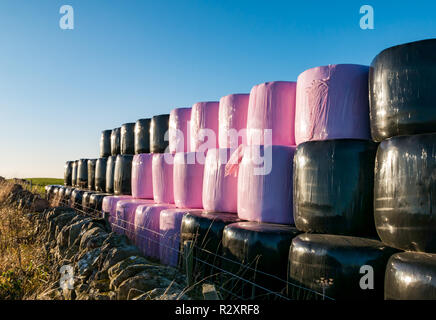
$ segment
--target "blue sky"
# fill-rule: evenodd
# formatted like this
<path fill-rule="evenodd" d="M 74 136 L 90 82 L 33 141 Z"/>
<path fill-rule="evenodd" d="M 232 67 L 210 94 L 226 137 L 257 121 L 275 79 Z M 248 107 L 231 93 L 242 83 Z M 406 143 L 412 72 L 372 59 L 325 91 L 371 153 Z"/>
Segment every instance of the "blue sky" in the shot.
<path fill-rule="evenodd" d="M 300 73 L 309 68 L 326 64 L 345 63 L 370 64 L 375 55 L 385 48 L 393 45 L 436 36 L 436 3 L 431 1 L 269 1 L 222 0 L 218 1 L 113 0 L 63 0 L 0 0 L 0 175 L 11 177 L 62 177 L 64 161 L 82 158 L 94 158 L 98 156 L 100 132 L 140 118 L 168 112 L 175 107 L 190 106 L 197 101 L 214 100 L 231 93 L 248 93 L 253 85 L 266 81 L 281 80 L 295 80 Z M 59 8 L 65 4 L 74 6 L 75 30 L 59 29 Z M 361 30 L 359 8 L 365 4 L 373 5 L 375 13 L 375 30 Z"/>

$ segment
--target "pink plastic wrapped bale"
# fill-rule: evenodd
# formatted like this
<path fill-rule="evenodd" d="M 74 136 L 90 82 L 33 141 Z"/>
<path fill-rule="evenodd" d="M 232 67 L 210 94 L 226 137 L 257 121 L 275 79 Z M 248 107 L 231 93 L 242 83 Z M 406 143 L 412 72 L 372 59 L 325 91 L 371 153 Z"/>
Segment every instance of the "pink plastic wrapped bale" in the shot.
<path fill-rule="evenodd" d="M 160 216 L 160 262 L 163 264 L 172 266 L 177 267 L 179 263 L 180 241 L 180 235 L 181 223 L 184 215 L 188 213 L 201 213 L 203 210 L 175 209 L 167 209 L 161 211 Z"/>
<path fill-rule="evenodd" d="M 202 209 L 202 194 L 203 186 L 204 164 L 205 161 L 203 153 L 190 152 L 188 153 L 176 153 L 174 160 L 173 175 L 173 179 L 174 197 L 175 203 L 178 208 L 185 208 Z"/>
<path fill-rule="evenodd" d="M 112 224 L 115 220 L 116 210 L 116 206 L 118 201 L 123 200 L 133 199 L 133 197 L 128 195 L 122 195 L 118 196 L 108 196 L 103 199 L 102 207 L 103 215 L 108 218 L 109 223 Z"/>
<path fill-rule="evenodd" d="M 158 260 L 160 256 L 159 246 L 160 236 L 160 214 L 162 210 L 176 208 L 172 205 L 158 205 L 142 205 L 137 207 L 135 215 L 135 244 L 145 256 L 150 257 Z"/>
<path fill-rule="evenodd" d="M 116 209 L 116 213 L 113 225 L 113 230 L 118 233 L 126 235 L 129 239 L 134 240 L 134 236 L 135 228 L 134 230 L 135 214 L 136 210 L 138 206 L 143 205 L 152 205 L 154 204 L 153 200 L 137 199 L 131 199 L 127 200 L 121 200 L 117 202 Z"/>
<path fill-rule="evenodd" d="M 174 204 L 173 177 L 173 171 L 174 155 L 169 153 L 162 153 L 160 154 L 154 154 L 152 164 L 153 189 L 153 193 L 154 199 L 157 204 L 164 203 Z"/>
<path fill-rule="evenodd" d="M 297 85 L 295 132 L 296 143 L 299 144 L 306 141 L 348 138 L 357 139 L 371 139 L 370 131 L 369 108 L 368 79 L 369 66 L 346 64 L 338 64 L 313 68 L 305 71 L 298 76 Z"/>
<path fill-rule="evenodd" d="M 176 108 L 171 111 L 169 119 L 169 153 L 184 152 L 189 152 L 190 145 L 189 134 L 190 129 L 189 125 L 191 117 L 191 108 Z"/>
<path fill-rule="evenodd" d="M 238 217 L 244 220 L 268 223 L 289 224 L 293 224 L 293 160 L 295 147 L 279 146 L 246 146 L 244 150 L 242 161 L 239 168 L 238 181 Z"/>
<path fill-rule="evenodd" d="M 235 149 L 242 143 L 246 144 L 247 110 L 248 112 L 249 94 L 231 94 L 221 98 L 219 104 L 219 148 L 230 148 Z"/>
<path fill-rule="evenodd" d="M 200 102 L 193 105 L 191 112 L 190 127 L 190 152 L 201 152 L 205 153 L 210 148 L 217 148 L 218 144 L 218 130 L 219 106 L 219 102 Z"/>
<path fill-rule="evenodd" d="M 204 171 L 202 197 L 204 210 L 208 212 L 228 212 L 237 213 L 237 190 L 238 180 L 236 176 L 232 175 L 225 175 L 225 170 L 227 162 L 228 162 L 233 149 L 227 148 L 223 149 L 209 149 L 206 159 Z"/>
<path fill-rule="evenodd" d="M 143 154 L 138 154 L 134 156 L 132 164 L 132 195 L 134 198 L 149 199 L 153 199 L 153 189 L 152 168 L 152 164 L 153 154 L 149 153 Z"/>
<path fill-rule="evenodd" d="M 250 93 L 247 120 L 247 145 L 281 145 L 290 146 L 295 145 L 294 127 L 295 117 L 296 82 L 275 81 L 277 82 L 269 82 L 260 84 L 253 87 Z"/>

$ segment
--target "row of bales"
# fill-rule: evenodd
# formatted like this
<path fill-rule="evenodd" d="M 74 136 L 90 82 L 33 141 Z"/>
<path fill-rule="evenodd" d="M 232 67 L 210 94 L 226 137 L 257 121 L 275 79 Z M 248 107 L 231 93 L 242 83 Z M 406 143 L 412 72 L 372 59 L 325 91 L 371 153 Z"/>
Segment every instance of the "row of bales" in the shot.
<path fill-rule="evenodd" d="M 201 279 L 207 276 L 219 283 L 222 292 L 230 292 L 229 297 L 252 298 L 286 298 L 297 299 L 322 297 L 336 299 L 436 299 L 436 218 L 435 214 L 436 184 L 436 94 L 436 39 L 431 39 L 388 48 L 377 55 L 370 66 L 343 64 L 312 68 L 300 74 L 296 82 L 286 81 L 268 82 L 254 86 L 249 94 L 232 94 L 213 102 L 199 102 L 188 108 L 173 109 L 170 114 L 139 120 L 102 133 L 99 159 L 71 161 L 65 165 L 65 187 L 49 186 L 49 197 L 55 195 L 84 210 L 95 209 L 108 218 L 115 231 L 127 235 L 147 256 L 178 268 L 188 254 L 193 256 L 193 275 Z"/>

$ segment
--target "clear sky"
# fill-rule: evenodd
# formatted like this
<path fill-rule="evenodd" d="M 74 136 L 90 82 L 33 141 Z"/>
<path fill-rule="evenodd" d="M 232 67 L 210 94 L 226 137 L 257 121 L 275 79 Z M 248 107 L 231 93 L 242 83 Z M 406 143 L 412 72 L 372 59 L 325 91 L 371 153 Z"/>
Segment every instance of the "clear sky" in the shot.
<path fill-rule="evenodd" d="M 172 108 L 188 106 L 202 100 L 216 100 L 227 94 L 249 92 L 252 86 L 261 82 L 277 80 L 295 80 L 300 73 L 309 68 L 328 64 L 345 63 L 370 64 L 375 55 L 388 46 L 436 36 L 436 1 L 315 1 L 175 0 L 116 0 L 0 0 L 0 175 L 11 177 L 62 177 L 64 161 L 98 157 L 100 131 L 142 118 L 169 112 Z M 374 7 L 375 30 L 363 30 L 359 28 L 360 8 L 365 3 Z M 62 30 L 59 26 L 59 9 L 66 3 L 74 8 L 74 30 Z"/>

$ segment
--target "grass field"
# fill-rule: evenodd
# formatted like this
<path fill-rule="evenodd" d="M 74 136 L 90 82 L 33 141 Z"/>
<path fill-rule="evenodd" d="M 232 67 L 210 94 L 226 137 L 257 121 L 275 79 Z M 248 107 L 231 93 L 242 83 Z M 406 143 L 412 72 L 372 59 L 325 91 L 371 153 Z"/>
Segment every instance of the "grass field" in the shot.
<path fill-rule="evenodd" d="M 64 181 L 63 179 L 51 178 L 26 178 L 25 180 L 29 181 L 31 182 L 34 189 L 41 194 L 44 194 L 45 191 L 44 188 L 46 185 L 56 184 L 63 185 Z"/>

